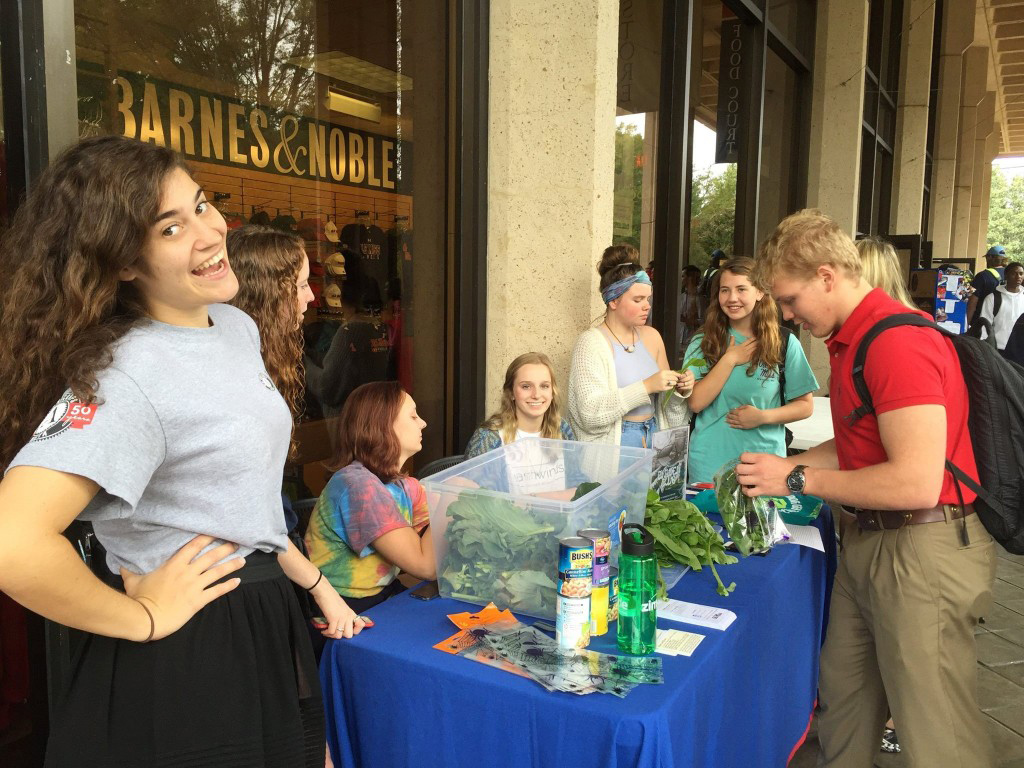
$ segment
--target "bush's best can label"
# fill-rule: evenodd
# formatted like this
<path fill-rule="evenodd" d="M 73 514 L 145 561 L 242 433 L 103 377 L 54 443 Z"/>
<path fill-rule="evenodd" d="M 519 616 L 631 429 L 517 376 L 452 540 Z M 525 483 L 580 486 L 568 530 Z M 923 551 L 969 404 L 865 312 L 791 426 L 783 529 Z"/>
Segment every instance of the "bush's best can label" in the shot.
<path fill-rule="evenodd" d="M 618 621 L 618 569 L 612 566 L 609 570 L 608 614 L 608 621 Z"/>
<path fill-rule="evenodd" d="M 588 539 L 577 537 L 572 537 L 559 540 L 558 575 L 559 579 L 558 588 L 559 594 L 568 597 L 589 597 L 591 592 L 593 573 L 593 543 Z"/>
<path fill-rule="evenodd" d="M 582 529 L 577 532 L 578 537 L 591 541 L 593 545 L 593 563 L 592 584 L 596 587 L 608 585 L 610 563 L 609 562 L 611 550 L 611 536 L 607 530 L 597 529 Z"/>
<path fill-rule="evenodd" d="M 575 649 L 584 648 L 589 645 L 590 633 L 590 597 L 569 597 L 558 593 L 557 600 L 556 631 L 556 641 L 559 648 L 564 649 Z"/>
<path fill-rule="evenodd" d="M 591 594 L 590 621 L 590 632 L 591 636 L 600 636 L 608 632 L 609 586 L 593 586 Z"/>

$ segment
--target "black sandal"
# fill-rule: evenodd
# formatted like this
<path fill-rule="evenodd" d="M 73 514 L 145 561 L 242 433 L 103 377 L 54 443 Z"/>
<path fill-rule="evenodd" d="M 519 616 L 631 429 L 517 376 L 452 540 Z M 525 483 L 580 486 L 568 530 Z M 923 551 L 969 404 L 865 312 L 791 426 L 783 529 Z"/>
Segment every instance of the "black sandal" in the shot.
<path fill-rule="evenodd" d="M 895 730 L 890 728 L 884 728 L 881 744 L 881 751 L 885 753 L 901 753 L 901 748 Z"/>

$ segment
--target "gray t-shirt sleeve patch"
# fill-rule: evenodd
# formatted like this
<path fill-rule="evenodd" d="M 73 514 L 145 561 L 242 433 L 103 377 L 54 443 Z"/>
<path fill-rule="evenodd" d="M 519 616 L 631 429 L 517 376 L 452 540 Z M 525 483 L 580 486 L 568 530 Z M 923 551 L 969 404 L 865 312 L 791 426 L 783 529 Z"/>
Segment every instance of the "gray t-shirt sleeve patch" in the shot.
<path fill-rule="evenodd" d="M 46 415 L 31 439 L 15 457 L 9 466 L 33 466 L 80 475 L 96 482 L 107 495 L 122 499 L 125 504 L 91 503 L 82 515 L 83 519 L 96 520 L 128 516 L 144 492 L 154 472 L 165 458 L 164 433 L 154 408 L 131 377 L 114 368 L 108 368 L 98 375 L 97 405 L 84 405 L 68 390 Z"/>

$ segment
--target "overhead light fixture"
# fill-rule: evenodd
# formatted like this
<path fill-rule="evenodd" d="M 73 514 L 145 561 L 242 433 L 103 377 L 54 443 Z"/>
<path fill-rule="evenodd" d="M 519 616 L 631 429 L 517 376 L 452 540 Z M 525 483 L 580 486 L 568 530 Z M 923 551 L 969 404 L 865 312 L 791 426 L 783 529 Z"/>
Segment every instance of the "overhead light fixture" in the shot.
<path fill-rule="evenodd" d="M 382 112 L 380 105 L 344 93 L 332 87 L 328 87 L 327 96 L 327 106 L 329 110 L 374 122 L 380 123 Z"/>

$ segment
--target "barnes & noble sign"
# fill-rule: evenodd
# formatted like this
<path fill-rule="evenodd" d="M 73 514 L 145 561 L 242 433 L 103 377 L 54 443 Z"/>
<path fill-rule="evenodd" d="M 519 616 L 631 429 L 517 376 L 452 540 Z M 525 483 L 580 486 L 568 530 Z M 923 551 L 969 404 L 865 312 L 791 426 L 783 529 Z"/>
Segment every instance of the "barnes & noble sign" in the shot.
<path fill-rule="evenodd" d="M 352 186 L 390 191 L 396 189 L 396 183 L 407 189 L 411 164 L 411 144 L 393 138 L 262 107 L 214 94 L 137 75 L 122 73 L 116 77 L 116 125 L 124 136 L 172 147 L 187 157 L 206 162 Z"/>

